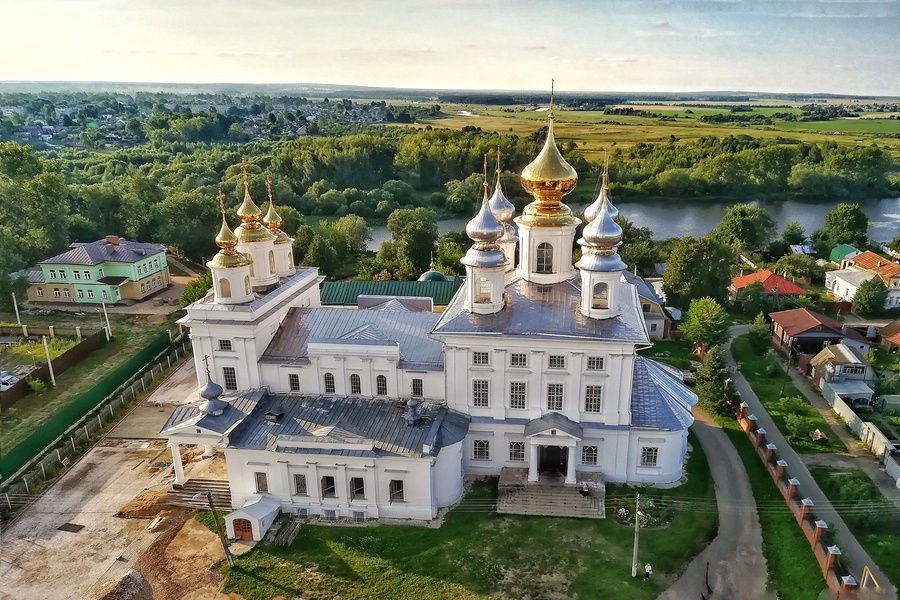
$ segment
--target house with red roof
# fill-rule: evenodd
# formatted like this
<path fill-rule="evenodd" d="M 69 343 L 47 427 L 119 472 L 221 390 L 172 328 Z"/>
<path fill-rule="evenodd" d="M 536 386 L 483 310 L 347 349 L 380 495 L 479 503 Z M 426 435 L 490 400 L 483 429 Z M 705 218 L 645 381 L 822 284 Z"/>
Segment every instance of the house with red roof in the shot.
<path fill-rule="evenodd" d="M 800 308 L 769 313 L 773 343 L 789 355 L 804 354 L 816 354 L 829 344 L 844 343 L 863 354 L 868 351 L 870 345 L 864 336 L 854 329 L 823 315 L 804 308 Z"/>
<path fill-rule="evenodd" d="M 878 329 L 878 335 L 881 347 L 888 352 L 896 352 L 900 351 L 900 320 L 894 321 Z"/>
<path fill-rule="evenodd" d="M 801 287 L 779 275 L 767 269 L 761 269 L 753 273 L 733 278 L 731 284 L 728 288 L 729 294 L 729 299 L 733 301 L 738 301 L 743 299 L 743 291 L 746 287 L 755 282 L 761 283 L 765 292 L 769 297 L 773 298 L 780 295 L 797 296 L 805 295 L 806 291 Z"/>

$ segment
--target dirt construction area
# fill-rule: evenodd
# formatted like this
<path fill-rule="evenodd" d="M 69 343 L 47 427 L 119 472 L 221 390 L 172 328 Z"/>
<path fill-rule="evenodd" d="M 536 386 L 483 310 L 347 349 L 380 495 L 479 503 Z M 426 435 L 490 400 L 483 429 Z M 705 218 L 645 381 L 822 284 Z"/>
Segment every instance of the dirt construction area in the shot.
<path fill-rule="evenodd" d="M 218 537 L 193 518 L 193 510 L 166 505 L 166 493 L 172 484 L 171 453 L 163 440 L 138 438 L 143 434 L 153 438 L 158 430 L 160 403 L 169 411 L 196 385 L 190 361 L 142 403 L 145 411 L 136 410 L 123 421 L 118 437 L 105 437 L 0 535 L 0 600 L 92 599 L 109 600 L 235 600 L 239 597 L 219 594 L 221 575 L 212 567 L 224 557 Z M 225 471 L 222 455 L 199 460 L 202 448 L 181 447 L 187 476 L 223 479 Z M 147 530 L 156 517 L 164 517 L 153 531 Z"/>

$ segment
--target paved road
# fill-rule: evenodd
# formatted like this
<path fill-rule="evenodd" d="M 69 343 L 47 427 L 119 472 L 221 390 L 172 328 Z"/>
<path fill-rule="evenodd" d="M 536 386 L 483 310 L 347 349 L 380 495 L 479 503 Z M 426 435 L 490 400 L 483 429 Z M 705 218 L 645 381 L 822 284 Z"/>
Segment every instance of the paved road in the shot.
<path fill-rule="evenodd" d="M 768 442 L 776 444 L 778 456 L 788 463 L 787 472 L 800 481 L 799 493 L 813 501 L 815 514 L 827 522 L 835 531 L 836 535 L 835 539 L 842 552 L 842 559 L 857 579 L 865 566 L 869 566 L 885 590 L 884 598 L 896 598 L 896 591 L 887 578 L 862 547 L 816 483 L 801 458 L 785 439 L 742 374 L 738 371 L 732 378 L 743 399 L 749 406 L 749 411 L 757 416 L 759 426 L 765 429 Z M 747 333 L 747 325 L 740 325 L 731 327 L 731 337 Z M 735 365 L 729 343 L 724 345 L 727 365 Z"/>
<path fill-rule="evenodd" d="M 730 440 L 720 427 L 705 412 L 694 407 L 695 422 L 692 429 L 699 440 L 708 459 L 715 486 L 719 517 L 719 527 L 717 536 L 708 547 L 693 560 L 680 578 L 660 596 L 660 600 L 700 599 L 702 595 L 710 600 L 739 598 L 749 600 L 772 598 L 766 591 L 767 571 L 762 551 L 762 536 L 751 486 L 742 462 Z M 712 595 L 706 596 L 706 566 L 709 565 L 709 584 L 713 591 Z"/>

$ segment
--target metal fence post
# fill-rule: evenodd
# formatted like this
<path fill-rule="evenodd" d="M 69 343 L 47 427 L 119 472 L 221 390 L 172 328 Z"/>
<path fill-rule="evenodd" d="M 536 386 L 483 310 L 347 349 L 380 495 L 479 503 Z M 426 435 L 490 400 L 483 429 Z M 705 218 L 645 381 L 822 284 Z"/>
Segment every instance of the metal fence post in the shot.
<path fill-rule="evenodd" d="M 45 467 L 43 462 L 38 463 L 40 464 L 42 472 L 43 478 L 45 480 L 47 479 Z"/>
<path fill-rule="evenodd" d="M 11 503 L 9 499 L 8 493 L 4 493 L 5 499 L 9 509 L 11 512 L 12 508 Z"/>
<path fill-rule="evenodd" d="M 57 447 L 56 452 L 57 460 L 61 463 L 62 460 L 60 455 L 60 451 Z"/>
<path fill-rule="evenodd" d="M 71 446 L 72 444 L 73 453 L 77 452 L 76 446 L 74 438 L 70 436 Z"/>
<path fill-rule="evenodd" d="M 84 430 L 86 439 L 90 437 L 90 435 L 87 428 L 87 424 L 84 425 Z"/>
<path fill-rule="evenodd" d="M 27 476 L 28 475 L 23 475 L 23 477 L 22 479 L 25 486 L 26 492 L 28 494 L 30 494 L 30 490 L 28 485 Z"/>

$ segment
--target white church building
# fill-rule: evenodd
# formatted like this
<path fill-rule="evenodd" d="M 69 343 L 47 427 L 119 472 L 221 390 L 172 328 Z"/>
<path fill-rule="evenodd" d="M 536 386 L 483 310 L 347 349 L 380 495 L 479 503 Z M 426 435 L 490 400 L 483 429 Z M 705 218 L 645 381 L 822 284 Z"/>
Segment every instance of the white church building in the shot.
<path fill-rule="evenodd" d="M 519 473 L 524 485 L 580 486 L 582 482 L 674 483 L 681 478 L 695 396 L 681 381 L 679 371 L 636 354 L 651 344 L 638 292 L 617 252 L 623 232 L 613 219 L 618 212 L 610 201 L 606 174 L 597 200 L 586 210 L 579 262 L 571 262 L 579 221 L 561 200 L 577 185 L 577 175 L 555 146 L 552 113 L 547 138 L 540 155 L 521 172 L 521 182 L 534 199 L 517 218 L 498 181 L 491 197 L 485 180 L 482 207 L 465 229 L 474 243 L 463 258 L 466 280 L 443 313 L 428 312 L 406 299 L 383 299 L 369 308 L 321 307 L 317 268 L 294 268 L 290 239 L 284 234 L 270 194 L 266 217 L 251 198 L 246 181 L 239 226 L 233 233 L 224 216 L 216 241 L 221 251 L 209 262 L 214 286 L 206 297 L 188 306 L 181 323 L 190 330 L 201 393 L 199 402 L 178 407 L 161 430 L 172 448 L 176 486 L 185 483 L 179 445 L 197 443 L 225 454 L 233 512 L 226 519 L 229 536 L 261 539 L 278 512 L 352 519 L 388 518 L 429 520 L 462 497 L 464 476 Z"/>

